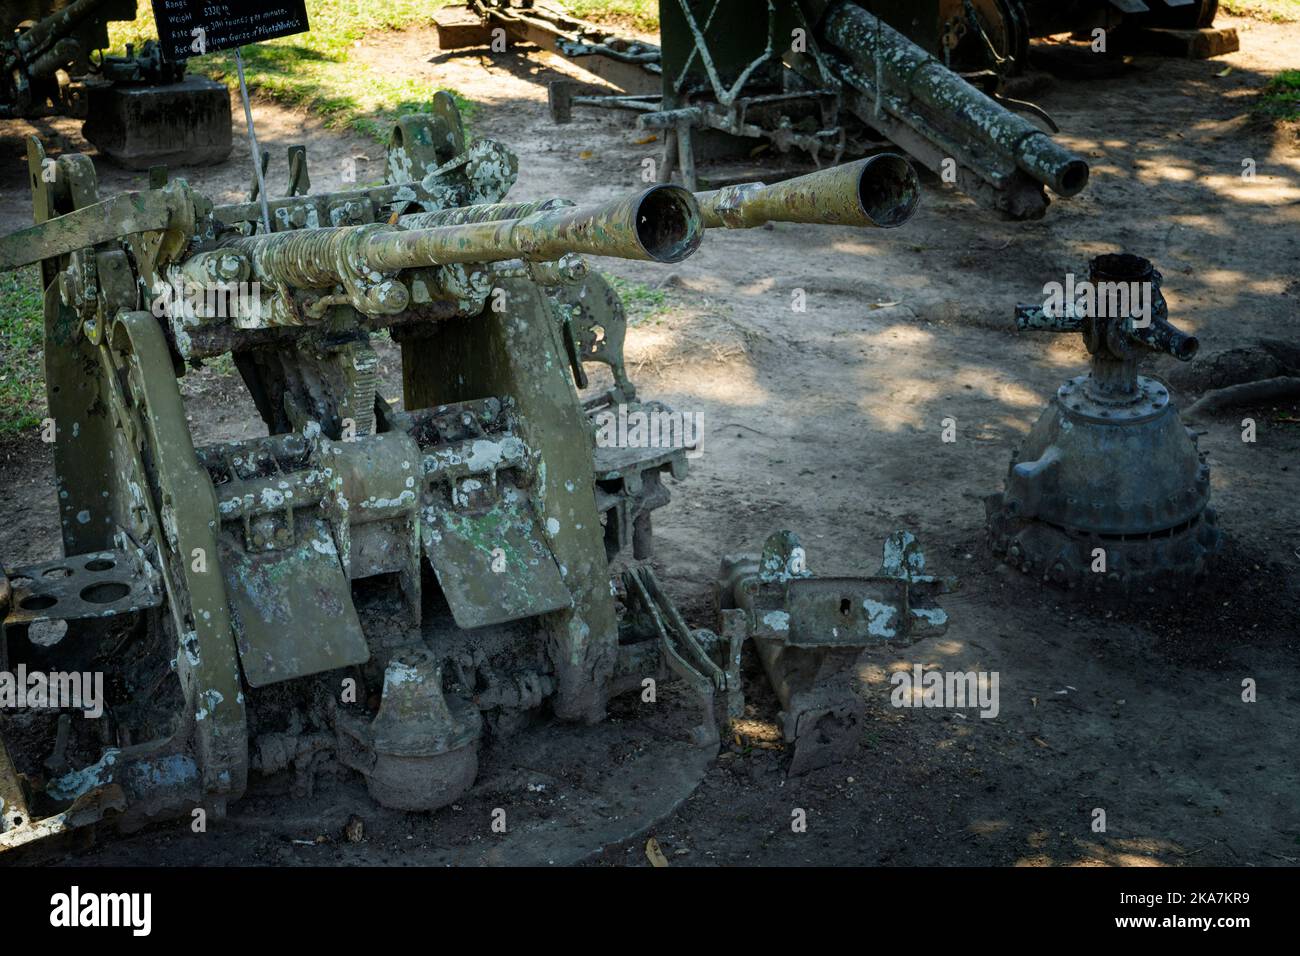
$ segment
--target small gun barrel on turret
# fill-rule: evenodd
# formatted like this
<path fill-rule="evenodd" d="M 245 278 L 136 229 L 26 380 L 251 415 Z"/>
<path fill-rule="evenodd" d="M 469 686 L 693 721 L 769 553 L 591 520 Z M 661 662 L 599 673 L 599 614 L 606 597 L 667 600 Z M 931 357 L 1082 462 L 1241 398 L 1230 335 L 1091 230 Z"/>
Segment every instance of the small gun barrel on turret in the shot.
<path fill-rule="evenodd" d="M 1067 303 L 1060 313 L 1054 313 L 1041 304 L 1031 304 L 1021 303 L 1015 307 L 1015 320 L 1018 331 L 1079 332 L 1083 327 L 1083 315 L 1075 310 L 1072 303 Z"/>
<path fill-rule="evenodd" d="M 1019 304 L 1014 312 L 1018 331 L 1082 332 L 1091 352 L 1125 357 L 1136 346 L 1169 354 L 1181 361 L 1190 361 L 1199 349 L 1199 339 L 1182 331 L 1168 321 L 1168 306 L 1161 290 L 1162 277 L 1149 259 L 1126 253 L 1100 255 L 1090 262 L 1088 283 L 1077 287 L 1072 281 L 1066 286 L 1058 285 L 1060 300 L 1054 304 Z"/>
<path fill-rule="evenodd" d="M 623 198 L 592 206 L 559 206 L 538 210 L 517 219 L 492 219 L 479 216 L 460 224 L 374 233 L 361 246 L 361 253 L 376 270 L 387 271 L 436 264 L 488 262 L 519 258 L 536 261 L 556 260 L 567 254 L 585 254 L 673 263 L 683 260 L 697 249 L 703 234 L 700 210 L 692 194 L 678 186 L 658 185 Z"/>
<path fill-rule="evenodd" d="M 1199 350 L 1199 340 L 1194 336 L 1183 332 L 1162 318 L 1156 318 L 1148 326 L 1136 327 L 1128 331 L 1130 338 L 1142 343 L 1154 351 L 1166 352 L 1181 361 L 1190 361 Z"/>
<path fill-rule="evenodd" d="M 399 228 L 377 225 L 292 231 L 231 239 L 226 246 L 250 257 L 255 275 L 263 281 L 305 288 L 324 288 L 335 284 L 349 271 L 365 276 L 438 265 L 496 262 L 515 259 L 539 261 L 557 260 L 568 254 L 588 254 L 671 263 L 681 261 L 697 249 L 702 235 L 701 213 L 693 196 L 681 187 L 661 185 L 606 203 L 589 206 L 564 205 L 554 200 L 528 204 L 500 204 L 401 217 Z M 519 218 L 499 218 L 520 211 L 527 213 Z"/>
<path fill-rule="evenodd" d="M 829 168 L 774 184 L 748 183 L 696 194 L 705 227 L 752 228 L 771 221 L 892 228 L 902 225 L 912 217 L 919 203 L 920 189 L 915 171 L 903 156 L 888 153 Z"/>
<path fill-rule="evenodd" d="M 1120 329 L 1124 337 L 1151 350 L 1169 354 L 1182 361 L 1188 361 L 1194 357 L 1199 349 L 1199 340 L 1175 327 L 1162 316 L 1154 316 L 1147 325 L 1139 324 L 1130 317 Z M 1084 330 L 1086 315 L 1070 306 L 1061 314 L 1054 314 L 1041 305 L 1031 304 L 1019 304 L 1014 312 L 1018 331 L 1080 332 Z"/>

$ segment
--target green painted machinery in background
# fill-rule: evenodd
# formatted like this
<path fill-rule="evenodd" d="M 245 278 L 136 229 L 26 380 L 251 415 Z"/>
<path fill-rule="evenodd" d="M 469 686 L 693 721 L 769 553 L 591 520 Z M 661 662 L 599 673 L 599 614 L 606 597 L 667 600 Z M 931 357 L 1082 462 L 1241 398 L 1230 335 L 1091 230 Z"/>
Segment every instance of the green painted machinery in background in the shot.
<path fill-rule="evenodd" d="M 466 6 L 435 10 L 442 50 L 504 42 L 530 43 L 563 56 L 617 88 L 561 79 L 550 84 L 550 107 L 556 122 L 570 122 L 574 107 L 597 107 L 632 112 L 641 128 L 654 131 L 663 144 L 658 170 L 666 183 L 675 172 L 688 188 L 752 176 L 755 156 L 767 175 L 778 178 L 810 162 L 819 166 L 884 149 L 903 148 L 916 161 L 1007 219 L 1036 219 L 1045 214 L 1051 194 L 1070 198 L 1086 187 L 1088 163 L 1052 138 L 1058 127 L 1040 107 L 1006 96 L 1009 80 L 1027 69 L 1030 39 L 1054 33 L 1105 30 L 1209 26 L 1218 7 L 1214 0 L 1075 0 L 1065 3 L 1023 0 L 661 0 L 659 46 L 576 19 L 545 0 L 473 0 Z M 1227 31 L 1199 55 L 1213 55 L 1236 48 L 1235 32 Z"/>
<path fill-rule="evenodd" d="M 74 110 L 66 88 L 67 77 L 85 75 L 91 71 L 91 53 L 108 47 L 107 23 L 114 21 L 131 21 L 136 15 L 136 0 L 6 0 L 0 18 L 0 116 L 36 116 L 51 112 L 70 112 Z M 59 71 L 65 71 L 62 84 Z"/>

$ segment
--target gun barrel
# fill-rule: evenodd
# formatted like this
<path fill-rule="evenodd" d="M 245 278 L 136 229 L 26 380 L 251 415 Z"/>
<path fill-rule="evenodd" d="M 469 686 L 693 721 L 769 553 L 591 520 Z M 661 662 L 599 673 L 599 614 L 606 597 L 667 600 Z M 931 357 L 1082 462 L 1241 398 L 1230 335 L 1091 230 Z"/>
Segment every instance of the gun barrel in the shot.
<path fill-rule="evenodd" d="M 1053 314 L 1040 304 L 1023 304 L 1016 305 L 1015 316 L 1018 331 L 1078 332 L 1083 329 L 1083 316 L 1075 311 L 1072 305 L 1067 303 L 1061 314 Z"/>
<path fill-rule="evenodd" d="M 706 227 L 751 228 L 773 221 L 894 228 L 907 222 L 915 212 L 920 198 L 919 182 L 910 162 L 896 154 L 881 154 L 774 184 L 752 183 L 736 185 L 696 195 Z"/>
<path fill-rule="evenodd" d="M 885 89 L 875 91 L 883 107 L 890 109 L 892 97 L 914 100 L 924 112 L 945 122 L 958 122 L 974 137 L 1061 196 L 1073 196 L 1085 187 L 1090 172 L 1087 163 L 1027 120 L 990 99 L 897 30 L 852 2 L 842 2 L 829 11 L 823 23 L 822 35 L 868 83 L 881 83 Z M 902 117 L 904 123 L 914 119 L 923 131 L 929 124 L 921 117 Z"/>
<path fill-rule="evenodd" d="M 1133 341 L 1141 344 L 1154 351 L 1165 352 L 1182 361 L 1190 361 L 1199 351 L 1199 341 L 1196 337 L 1183 332 L 1161 317 L 1154 317 L 1147 325 L 1131 325 L 1123 329 L 1123 334 Z M 1085 317 L 1068 305 L 1065 314 L 1055 315 L 1048 313 L 1042 305 L 1021 304 L 1016 307 L 1015 318 L 1018 331 L 1080 332 L 1085 330 Z"/>
<path fill-rule="evenodd" d="M 658 185 L 626 197 L 591 206 L 562 205 L 557 199 L 527 204 L 496 204 L 401 217 L 398 228 L 380 225 L 299 230 L 230 239 L 225 246 L 246 255 L 260 281 L 303 288 L 329 288 L 351 275 L 367 276 L 429 266 L 514 260 L 551 261 L 572 253 L 598 255 L 673 263 L 685 259 L 697 249 L 702 235 L 701 215 L 693 194 L 677 186 Z M 501 218 L 520 211 L 527 213 L 517 218 Z"/>
<path fill-rule="evenodd" d="M 529 202 L 480 204 L 399 216 L 398 224 L 407 229 L 424 229 L 447 225 L 458 225 L 520 219 L 536 213 L 576 206 L 572 201 L 558 197 Z"/>
<path fill-rule="evenodd" d="M 593 206 L 557 206 L 514 219 L 484 219 L 482 213 L 472 221 L 423 229 L 406 229 L 372 234 L 363 245 L 363 256 L 376 268 L 385 271 L 435 264 L 488 262 L 519 258 L 537 261 L 556 260 L 567 254 L 585 254 L 673 263 L 683 260 L 696 251 L 702 237 L 701 214 L 694 195 L 679 186 L 658 185 L 632 195 Z"/>
<path fill-rule="evenodd" d="M 1146 326 L 1133 328 L 1129 333 L 1132 338 L 1143 343 L 1152 350 L 1166 352 L 1181 361 L 1190 361 L 1199 351 L 1199 341 L 1196 337 L 1183 332 L 1165 320 L 1156 319 Z"/>
<path fill-rule="evenodd" d="M 1096 256 L 1090 263 L 1086 295 L 1075 299 L 1072 282 L 1059 308 L 1048 309 L 1046 305 L 1022 304 L 1016 307 L 1016 324 L 1019 331 L 1083 332 L 1093 354 L 1124 358 L 1131 351 L 1126 345 L 1138 345 L 1153 351 L 1166 352 L 1181 361 L 1190 361 L 1199 351 L 1199 339 L 1180 330 L 1168 321 L 1168 305 L 1161 291 L 1162 277 L 1150 260 L 1137 255 L 1118 253 Z"/>
<path fill-rule="evenodd" d="M 6 59 L 5 65 L 7 69 L 23 61 L 28 61 L 42 53 L 50 42 L 59 39 L 102 4 L 102 0 L 75 0 L 60 10 L 49 15 L 15 37 L 13 41 L 13 51 Z"/>
<path fill-rule="evenodd" d="M 28 72 L 31 77 L 41 78 L 52 76 L 60 69 L 75 59 L 81 53 L 81 47 L 77 40 L 71 37 L 65 37 L 55 42 L 48 51 L 33 59 L 28 65 Z"/>

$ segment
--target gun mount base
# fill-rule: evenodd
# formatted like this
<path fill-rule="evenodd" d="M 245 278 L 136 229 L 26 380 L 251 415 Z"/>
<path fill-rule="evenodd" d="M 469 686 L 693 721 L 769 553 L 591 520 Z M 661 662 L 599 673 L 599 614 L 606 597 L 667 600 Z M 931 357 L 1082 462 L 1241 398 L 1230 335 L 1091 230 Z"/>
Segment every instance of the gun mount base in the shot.
<path fill-rule="evenodd" d="M 946 633 L 948 616 L 935 599 L 957 588 L 956 580 L 926 574 L 926 559 L 912 533 L 897 530 L 886 540 L 881 568 L 874 575 L 858 577 L 814 577 L 807 568 L 806 555 L 795 534 L 783 530 L 770 535 L 761 554 L 730 555 L 723 559 L 716 592 L 721 632 L 752 638 L 756 653 L 782 705 L 780 719 L 784 739 L 795 751 L 787 773 L 794 776 L 842 761 L 856 745 L 866 718 L 864 705 L 855 688 L 857 659 L 867 647 L 887 643 L 912 642 Z"/>
<path fill-rule="evenodd" d="M 1222 542 L 1210 501 L 1210 469 L 1191 429 L 1184 428 L 1165 384 L 1136 372 L 1141 350 L 1166 352 L 1185 362 L 1198 350 L 1197 340 L 1169 324 L 1158 271 L 1145 258 L 1124 254 L 1097 257 L 1091 264 L 1088 282 L 1077 284 L 1069 276 L 1061 302 L 1017 308 L 1017 326 L 1023 331 L 1081 332 L 1091 356 L 1092 371 L 1064 383 L 1012 459 L 1003 493 L 986 497 L 987 528 L 992 551 L 1014 567 L 1066 588 L 1135 593 L 1182 585 L 1202 574 Z"/>
<path fill-rule="evenodd" d="M 232 149 L 230 93 L 224 84 L 199 76 L 187 76 L 179 82 L 154 86 L 138 86 L 96 81 L 86 83 L 87 119 L 82 133 L 99 152 L 121 167 L 144 170 L 157 165 L 209 165 L 225 161 Z"/>
<path fill-rule="evenodd" d="M 1005 491 L 985 498 L 990 548 L 1005 562 L 1041 579 L 1069 589 L 1138 591 L 1183 586 L 1203 573 L 1222 541 L 1210 503 L 1209 467 L 1198 454 L 1194 432 L 1184 427 L 1162 387 L 1146 378 L 1143 382 L 1164 392 L 1164 403 L 1154 415 L 1102 419 L 1068 406 L 1071 382 L 1063 386 L 1012 460 Z"/>

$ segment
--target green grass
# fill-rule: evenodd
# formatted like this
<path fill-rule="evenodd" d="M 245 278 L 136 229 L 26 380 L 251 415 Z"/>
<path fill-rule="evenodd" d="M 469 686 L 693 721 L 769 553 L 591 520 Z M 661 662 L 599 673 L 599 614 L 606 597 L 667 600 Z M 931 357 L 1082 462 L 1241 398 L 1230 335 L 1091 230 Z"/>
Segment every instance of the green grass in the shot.
<path fill-rule="evenodd" d="M 1273 117 L 1288 120 L 1300 119 L 1300 70 L 1293 69 L 1280 72 L 1271 79 L 1261 92 L 1260 99 L 1257 105 L 1259 111 Z"/>
<path fill-rule="evenodd" d="M 45 403 L 42 361 L 43 301 L 38 267 L 30 267 L 14 272 L 0 274 L 0 435 L 11 434 L 38 424 L 44 413 Z"/>
<path fill-rule="evenodd" d="M 659 29 L 658 0 L 567 0 L 561 4 L 575 16 L 603 23 L 624 24 L 646 32 L 655 32 Z"/>
<path fill-rule="evenodd" d="M 349 128 L 382 142 L 396 117 L 426 110 L 431 89 L 427 81 L 414 75 L 406 77 L 366 64 L 353 54 L 360 44 L 383 43 L 383 32 L 431 24 L 434 11 L 458 0 L 306 0 L 310 32 L 244 47 L 245 76 L 251 90 L 278 103 L 310 110 L 333 128 Z M 658 30 L 658 0 L 574 0 L 566 5 L 576 15 L 614 24 L 624 24 L 648 31 Z M 140 4 L 141 15 L 133 22 L 110 24 L 110 48 L 120 53 L 127 42 L 138 45 L 157 35 L 149 4 Z M 235 86 L 238 77 L 233 51 L 220 51 L 190 60 L 190 69 Z M 472 121 L 474 105 L 453 91 L 466 122 Z"/>
<path fill-rule="evenodd" d="M 1221 0 L 1220 8 L 1223 12 L 1237 16 L 1249 17 L 1276 22 L 1295 22 L 1300 20 L 1300 0 Z"/>
<path fill-rule="evenodd" d="M 633 282 L 614 275 L 606 274 L 605 276 L 623 303 L 630 325 L 635 325 L 648 320 L 654 320 L 666 314 L 670 309 L 667 300 L 667 293 L 664 289 L 651 287 L 639 282 Z"/>
<path fill-rule="evenodd" d="M 331 128 L 348 128 L 382 141 L 395 117 L 426 110 L 431 87 L 413 73 L 408 78 L 368 65 L 352 54 L 362 44 L 383 43 L 383 32 L 432 23 L 433 10 L 453 0 L 306 0 L 311 31 L 242 48 L 245 73 L 250 90 L 279 103 L 305 109 L 317 115 Z M 110 25 L 110 46 L 119 52 L 128 42 L 138 44 L 157 35 L 150 8 L 142 3 L 140 17 L 129 23 Z M 233 86 L 238 82 L 234 51 L 219 51 L 190 60 L 190 69 Z M 472 104 L 456 96 L 466 120 L 471 118 Z"/>

